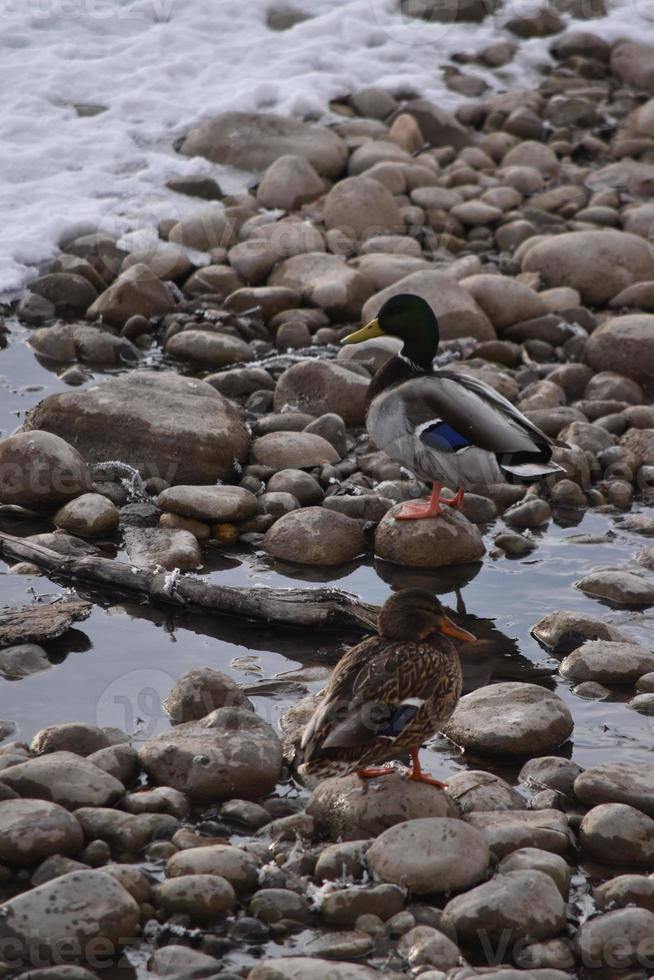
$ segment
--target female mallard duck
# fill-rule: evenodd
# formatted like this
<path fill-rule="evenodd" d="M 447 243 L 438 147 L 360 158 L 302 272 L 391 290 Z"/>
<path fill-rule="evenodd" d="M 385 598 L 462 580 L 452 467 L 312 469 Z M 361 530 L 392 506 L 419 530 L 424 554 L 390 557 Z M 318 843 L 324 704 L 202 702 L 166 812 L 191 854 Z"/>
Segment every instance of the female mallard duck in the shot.
<path fill-rule="evenodd" d="M 470 376 L 445 370 L 434 370 L 432 364 L 439 345 L 438 321 L 428 303 L 417 295 L 399 294 L 384 303 L 377 317 L 361 329 L 343 339 L 345 343 L 356 343 L 383 335 L 398 337 L 404 342 L 401 352 L 387 361 L 373 377 L 368 391 L 367 428 L 377 447 L 415 473 L 417 477 L 434 484 L 429 504 L 407 503 L 397 517 L 405 519 L 419 519 L 442 514 L 442 503 L 460 508 L 465 490 L 500 482 L 532 482 L 564 471 L 551 460 L 554 443 L 507 400 L 486 384 Z M 440 497 L 443 483 L 456 491 L 453 501 Z"/>
<path fill-rule="evenodd" d="M 421 772 L 418 754 L 420 745 L 438 731 L 454 710 L 461 694 L 462 676 L 457 649 L 448 637 L 470 642 L 477 638 L 459 627 L 446 616 L 438 599 L 425 589 L 411 588 L 392 595 L 385 603 L 379 615 L 378 635 L 363 641 L 344 655 L 333 672 L 322 700 L 304 732 L 300 747 L 304 750 L 303 773 L 325 776 L 356 772 L 364 779 L 393 772 L 390 768 L 366 768 L 371 764 L 385 763 L 409 749 L 413 764 L 408 778 L 442 787 L 446 784 Z"/>

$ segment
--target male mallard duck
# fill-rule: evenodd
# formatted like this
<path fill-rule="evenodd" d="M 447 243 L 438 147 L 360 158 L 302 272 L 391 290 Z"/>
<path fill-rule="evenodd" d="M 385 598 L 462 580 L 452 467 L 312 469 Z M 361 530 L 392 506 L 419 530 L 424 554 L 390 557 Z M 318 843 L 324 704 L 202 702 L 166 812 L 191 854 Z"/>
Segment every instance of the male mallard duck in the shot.
<path fill-rule="evenodd" d="M 470 376 L 445 370 L 434 370 L 432 364 L 439 345 L 439 331 L 437 319 L 428 303 L 417 295 L 399 294 L 385 302 L 376 318 L 359 330 L 344 338 L 343 343 L 356 343 L 383 335 L 398 337 L 404 341 L 402 351 L 388 360 L 373 377 L 368 390 L 367 429 L 378 448 L 434 486 L 429 504 L 407 503 L 397 517 L 405 519 L 417 519 L 441 515 L 443 503 L 460 508 L 465 491 L 475 486 L 504 482 L 532 482 L 564 470 L 550 460 L 554 443 L 507 400 L 486 384 Z M 441 499 L 442 484 L 457 490 L 453 500 Z"/>
<path fill-rule="evenodd" d="M 383 764 L 409 749 L 413 764 L 408 778 L 442 787 L 446 784 L 423 773 L 419 761 L 419 745 L 438 731 L 454 710 L 461 694 L 462 676 L 457 649 L 448 636 L 467 642 L 477 639 L 446 616 L 438 599 L 425 589 L 411 588 L 392 595 L 385 603 L 379 615 L 378 635 L 365 640 L 347 652 L 334 669 L 322 700 L 305 729 L 301 743 L 305 759 L 300 771 L 325 776 L 356 772 L 363 778 L 385 775 L 394 770 L 387 768 L 365 768 L 370 764 Z"/>

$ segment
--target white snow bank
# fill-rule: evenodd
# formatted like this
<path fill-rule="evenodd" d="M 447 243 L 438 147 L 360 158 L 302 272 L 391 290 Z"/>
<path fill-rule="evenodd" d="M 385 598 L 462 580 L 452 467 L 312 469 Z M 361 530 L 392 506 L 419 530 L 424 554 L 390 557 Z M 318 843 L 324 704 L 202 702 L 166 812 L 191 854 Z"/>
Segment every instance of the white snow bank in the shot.
<path fill-rule="evenodd" d="M 174 175 L 213 174 L 229 191 L 244 186 L 244 178 L 202 161 L 176 156 L 171 141 L 203 118 L 227 109 L 258 110 L 322 118 L 328 100 L 369 84 L 379 84 L 393 93 L 413 89 L 449 107 L 461 100 L 443 87 L 439 68 L 453 51 L 474 51 L 500 37 L 498 16 L 478 25 L 450 26 L 402 17 L 396 10 L 397 0 L 87 0 L 0 0 L 0 58 L 4 80 L 0 109 L 0 297 L 19 290 L 42 262 L 57 253 L 57 242 L 73 230 L 121 232 L 154 228 L 160 218 L 178 215 L 198 206 L 193 200 L 166 191 L 164 181 Z M 654 0 L 618 0 L 610 17 L 577 25 L 611 40 L 621 35 L 654 40 Z M 503 85 L 531 83 L 535 65 L 547 60 L 548 39 L 522 42 L 515 63 L 502 71 Z M 299 8 L 311 18 L 282 33 L 268 29 L 265 16 L 274 6 Z M 78 116 L 75 106 L 106 106 L 106 111 L 90 116 Z M 511 14 L 533 10 L 533 0 L 518 0 L 511 5 Z"/>

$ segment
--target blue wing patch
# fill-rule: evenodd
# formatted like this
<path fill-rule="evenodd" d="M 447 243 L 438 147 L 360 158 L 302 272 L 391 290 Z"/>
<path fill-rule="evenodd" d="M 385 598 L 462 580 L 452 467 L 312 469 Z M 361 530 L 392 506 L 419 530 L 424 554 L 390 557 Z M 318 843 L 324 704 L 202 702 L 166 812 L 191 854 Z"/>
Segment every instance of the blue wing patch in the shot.
<path fill-rule="evenodd" d="M 393 738 L 397 737 L 415 717 L 422 705 L 418 704 L 403 703 L 395 710 L 384 727 L 378 731 L 377 736 Z"/>
<path fill-rule="evenodd" d="M 427 424 L 418 430 L 420 440 L 428 446 L 442 452 L 456 452 L 471 445 L 470 440 L 456 431 L 453 427 L 443 420 L 436 420 Z"/>

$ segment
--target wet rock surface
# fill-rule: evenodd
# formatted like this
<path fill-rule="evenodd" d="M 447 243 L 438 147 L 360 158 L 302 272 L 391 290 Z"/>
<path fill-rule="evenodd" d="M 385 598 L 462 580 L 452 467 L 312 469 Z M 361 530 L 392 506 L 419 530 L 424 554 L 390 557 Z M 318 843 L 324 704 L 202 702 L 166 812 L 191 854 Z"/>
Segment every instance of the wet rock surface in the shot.
<path fill-rule="evenodd" d="M 545 753 L 560 746 L 572 733 L 573 723 L 569 710 L 558 696 L 535 685 L 512 683 L 503 683 L 480 689 L 462 698 L 451 719 L 447 723 L 443 731 L 453 740 L 467 749 L 498 756 L 517 757 Z"/>

